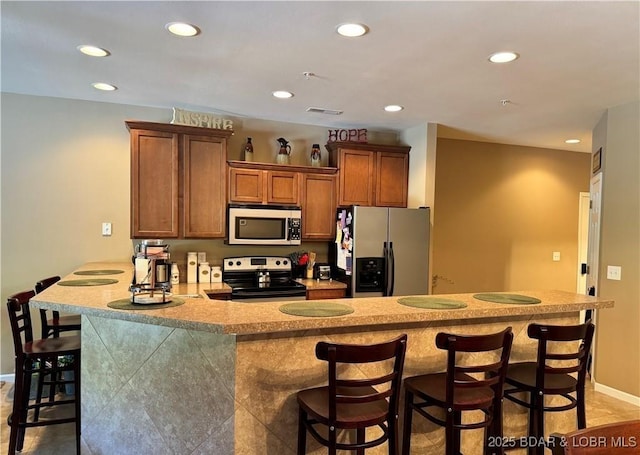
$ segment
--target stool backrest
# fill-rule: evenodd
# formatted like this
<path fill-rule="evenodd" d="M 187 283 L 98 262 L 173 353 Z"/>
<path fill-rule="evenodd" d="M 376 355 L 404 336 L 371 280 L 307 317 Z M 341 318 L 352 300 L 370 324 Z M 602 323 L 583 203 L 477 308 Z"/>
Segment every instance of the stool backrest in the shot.
<path fill-rule="evenodd" d="M 399 400 L 400 385 L 406 349 L 407 335 L 403 334 L 395 339 L 378 344 L 368 345 L 336 344 L 338 343 L 319 342 L 316 346 L 316 355 L 318 359 L 328 361 L 329 375 L 329 424 L 336 422 L 336 404 L 353 403 L 385 402 L 388 397 L 388 415 L 397 416 Z M 384 368 L 384 373 L 364 379 L 347 378 L 340 374 L 337 367 L 338 363 L 351 364 L 361 364 L 387 361 L 393 358 L 392 367 Z M 341 393 L 342 388 L 366 388 L 378 386 L 377 390 L 361 395 L 347 394 Z"/>
<path fill-rule="evenodd" d="M 512 328 L 508 327 L 504 330 L 495 334 L 466 336 L 441 332 L 436 335 L 436 347 L 447 350 L 447 356 L 446 399 L 448 407 L 453 408 L 455 388 L 474 389 L 490 387 L 493 391 L 495 400 L 502 399 L 504 385 L 513 338 Z M 501 351 L 497 361 L 481 362 L 475 359 L 471 364 L 459 362 L 456 354 L 461 352 L 468 353 L 489 352 L 492 351 Z M 482 373 L 484 377 L 477 378 L 471 381 L 460 375 L 467 374 L 475 374 Z"/>
<path fill-rule="evenodd" d="M 536 379 L 536 388 L 544 391 L 545 381 L 556 375 L 562 375 L 577 373 L 578 387 L 583 387 L 586 375 L 587 365 L 595 328 L 591 320 L 583 324 L 570 326 L 561 326 L 545 325 L 533 323 L 528 326 L 528 337 L 538 340 L 538 345 Z M 550 341 L 556 343 L 561 342 L 566 344 L 570 352 L 557 353 L 549 352 Z"/>
<path fill-rule="evenodd" d="M 37 294 L 41 292 L 57 282 L 61 279 L 60 276 L 53 276 L 41 280 L 36 283 L 35 287 L 35 291 Z"/>
<path fill-rule="evenodd" d="M 14 348 L 16 357 L 20 357 L 24 354 L 23 347 L 23 343 L 29 343 L 33 341 L 33 335 L 29 304 L 29 300 L 35 296 L 35 292 L 32 290 L 15 294 L 9 297 L 7 301 L 7 305 L 14 344 Z"/>

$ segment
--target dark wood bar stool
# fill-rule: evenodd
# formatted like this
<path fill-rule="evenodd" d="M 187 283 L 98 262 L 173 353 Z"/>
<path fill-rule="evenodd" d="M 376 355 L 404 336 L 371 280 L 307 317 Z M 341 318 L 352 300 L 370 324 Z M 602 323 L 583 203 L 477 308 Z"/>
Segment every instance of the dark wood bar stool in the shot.
<path fill-rule="evenodd" d="M 29 300 L 35 296 L 34 291 L 25 291 L 9 297 L 7 303 L 14 344 L 15 360 L 15 388 L 12 414 L 7 418 L 10 428 L 9 455 L 22 450 L 26 428 L 32 427 L 75 422 L 76 440 L 76 452 L 80 455 L 80 368 L 81 356 L 79 336 L 71 336 L 34 340 L 29 305 Z M 62 383 L 73 383 L 75 387 L 75 398 L 41 402 L 42 383 L 38 383 L 38 393 L 35 404 L 30 404 L 29 399 L 32 375 L 36 373 L 41 377 L 49 376 L 55 378 L 63 371 L 74 371 L 74 381 L 62 381 Z M 39 420 L 39 411 L 43 408 L 63 405 L 75 403 L 75 413 L 73 417 Z M 73 362 L 68 365 L 59 365 L 58 360 L 59 356 L 72 356 Z M 29 421 L 29 411 L 33 411 L 33 418 Z M 58 382 L 57 378 L 51 382 Z"/>
<path fill-rule="evenodd" d="M 397 338 L 380 344 L 366 345 L 338 344 L 323 342 L 318 343 L 316 347 L 316 358 L 328 362 L 328 386 L 303 390 L 297 393 L 297 400 L 299 407 L 298 440 L 297 455 L 306 454 L 306 435 L 307 431 L 321 444 L 327 447 L 329 455 L 335 455 L 337 450 L 354 450 L 360 455 L 364 454 L 365 449 L 377 446 L 387 441 L 390 455 L 398 455 L 398 412 L 400 387 L 406 349 L 407 335 L 402 335 Z M 385 370 L 382 374 L 364 379 L 350 378 L 342 374 L 338 364 L 369 364 L 374 362 L 380 363 L 379 370 Z M 356 430 L 356 443 L 337 442 L 337 431 L 342 430 Z M 382 430 L 383 434 L 374 440 L 366 441 L 366 428 L 376 426 Z M 328 428 L 328 437 L 324 437 L 317 431 L 316 426 Z"/>
<path fill-rule="evenodd" d="M 40 313 L 42 333 L 42 338 L 59 337 L 61 332 L 73 331 L 77 331 L 81 330 L 81 319 L 80 315 L 60 316 L 58 311 L 52 311 L 52 319 L 49 319 L 47 310 L 43 309 L 40 309 Z M 35 292 L 38 294 L 60 280 L 60 276 L 54 276 L 43 279 L 37 282 L 35 286 Z"/>
<path fill-rule="evenodd" d="M 501 332 L 489 335 L 467 336 L 444 333 L 439 333 L 436 337 L 436 346 L 447 351 L 447 372 L 420 375 L 405 379 L 405 401 L 402 454 L 409 455 L 412 425 L 412 416 L 415 411 L 437 425 L 445 427 L 446 455 L 459 455 L 461 430 L 485 428 L 484 453 L 500 453 L 500 447 L 493 449 L 489 447 L 490 439 L 502 437 L 502 404 L 504 383 L 513 337 L 511 326 Z M 458 353 L 487 353 L 496 352 L 495 359 L 481 362 L 471 356 L 463 364 L 460 357 L 456 359 Z M 462 424 L 462 413 L 466 411 L 481 411 L 485 414 L 483 420 Z M 446 416 L 444 421 L 426 410 L 431 407 L 444 409 Z"/>
<path fill-rule="evenodd" d="M 505 398 L 529 409 L 529 435 L 531 440 L 541 441 L 544 436 L 544 413 L 564 411 L 576 408 L 578 429 L 586 428 L 585 397 L 584 387 L 588 361 L 594 332 L 594 324 L 589 321 L 584 324 L 572 326 L 558 326 L 535 324 L 530 324 L 528 328 L 528 337 L 538 340 L 537 362 L 524 362 L 511 364 L 507 370 Z M 544 398 L 551 395 L 563 396 L 568 401 L 567 405 L 545 406 Z M 545 449 L 541 443 L 528 448 L 530 454 L 542 455 Z M 528 392 L 530 401 L 525 401 L 515 396 L 519 392 Z M 566 349 L 559 353 L 559 343 Z M 550 342 L 554 348 L 550 353 Z M 574 398 L 571 393 L 577 394 Z"/>

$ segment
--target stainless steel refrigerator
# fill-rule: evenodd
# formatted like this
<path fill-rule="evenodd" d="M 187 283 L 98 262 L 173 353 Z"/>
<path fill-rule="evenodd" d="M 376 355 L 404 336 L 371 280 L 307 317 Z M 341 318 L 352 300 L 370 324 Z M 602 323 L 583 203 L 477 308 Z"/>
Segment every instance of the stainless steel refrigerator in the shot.
<path fill-rule="evenodd" d="M 346 208 L 339 208 L 337 212 L 336 240 L 330 249 L 330 257 L 335 278 L 348 283 L 348 294 L 353 297 L 398 296 L 427 294 L 430 277 L 429 270 L 429 254 L 430 212 L 429 208 L 415 209 L 353 206 Z"/>

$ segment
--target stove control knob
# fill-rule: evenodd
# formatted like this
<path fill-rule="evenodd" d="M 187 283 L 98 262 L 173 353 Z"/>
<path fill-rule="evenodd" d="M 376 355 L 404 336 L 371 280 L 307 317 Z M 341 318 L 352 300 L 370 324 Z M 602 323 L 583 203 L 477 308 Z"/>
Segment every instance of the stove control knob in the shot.
<path fill-rule="evenodd" d="M 287 259 L 286 261 L 285 259 L 283 262 L 283 266 L 284 264 L 286 266 L 288 263 Z"/>
<path fill-rule="evenodd" d="M 241 261 L 236 261 L 236 265 L 239 266 L 241 265 Z"/>
<path fill-rule="evenodd" d="M 281 264 L 280 260 L 277 260 L 276 262 L 276 266 L 277 264 L 278 266 Z"/>
<path fill-rule="evenodd" d="M 233 261 L 229 261 L 228 264 L 228 266 L 233 266 Z"/>

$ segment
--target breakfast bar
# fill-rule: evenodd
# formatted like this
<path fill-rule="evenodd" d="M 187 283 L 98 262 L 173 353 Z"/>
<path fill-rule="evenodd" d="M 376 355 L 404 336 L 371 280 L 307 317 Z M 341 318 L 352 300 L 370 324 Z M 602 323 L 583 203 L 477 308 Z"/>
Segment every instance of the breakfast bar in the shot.
<path fill-rule="evenodd" d="M 326 383 L 326 364 L 315 358 L 315 345 L 320 341 L 373 344 L 406 333 L 408 337 L 404 376 L 445 370 L 445 355 L 434 347 L 435 335 L 442 331 L 464 334 L 483 334 L 497 332 L 510 325 L 515 335 L 511 358 L 516 361 L 535 359 L 536 345 L 525 332 L 529 323 L 578 324 L 580 310 L 612 307 L 614 301 L 561 291 L 527 290 L 517 292 L 535 299 L 536 304 L 507 304 L 478 300 L 472 293 L 431 296 L 459 303 L 460 309 L 428 309 L 401 304 L 398 297 L 388 297 L 326 300 L 322 302 L 348 308 L 350 312 L 339 316 L 298 316 L 280 311 L 284 302 L 247 303 L 210 299 L 208 295 L 227 291 L 224 285 L 179 284 L 172 289 L 172 304 L 127 306 L 133 264 L 96 262 L 84 265 L 32 299 L 32 306 L 82 315 L 82 448 L 91 454 L 130 453 L 293 455 L 296 451 L 297 419 L 296 391 Z M 415 418 L 412 442 L 413 453 L 442 454 L 444 431 Z M 505 407 L 505 436 L 526 436 L 526 412 L 507 403 Z M 571 411 L 548 416 L 547 433 L 575 430 L 575 418 Z M 86 276 L 75 273 L 94 270 L 120 271 L 112 275 L 102 275 L 107 284 L 64 286 Z M 481 453 L 481 430 L 463 433 L 462 451 L 467 454 Z M 308 438 L 307 453 L 327 453 L 312 438 Z M 385 444 L 366 453 L 387 453 Z M 304 302 L 312 308 L 315 301 Z M 113 302 L 125 302 L 120 308 Z"/>

